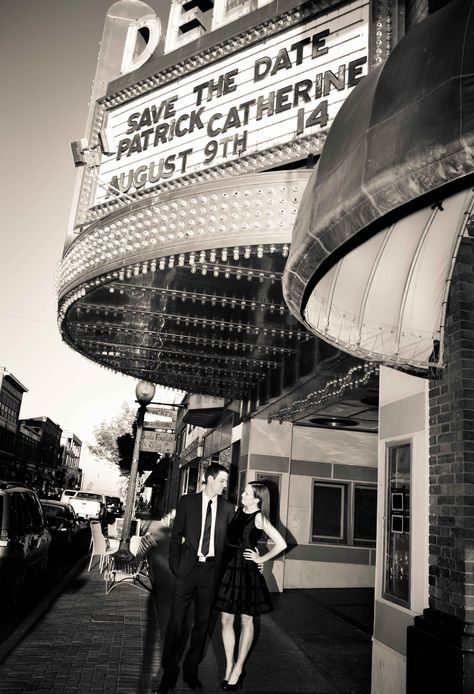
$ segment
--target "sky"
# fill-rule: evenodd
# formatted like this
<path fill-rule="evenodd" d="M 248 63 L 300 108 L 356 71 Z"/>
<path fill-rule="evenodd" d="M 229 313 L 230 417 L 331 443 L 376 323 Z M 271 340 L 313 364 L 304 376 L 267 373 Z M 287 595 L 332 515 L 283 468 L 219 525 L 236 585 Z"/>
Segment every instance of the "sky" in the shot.
<path fill-rule="evenodd" d="M 0 363 L 28 389 L 23 398 L 20 418 L 47 416 L 66 430 L 75 432 L 83 442 L 81 461 L 88 483 L 113 494 L 118 479 L 91 457 L 84 444 L 93 440 L 93 427 L 119 413 L 123 402 L 135 402 L 135 380 L 106 370 L 81 356 L 62 342 L 56 323 L 57 300 L 54 284 L 56 267 L 61 257 L 70 213 L 76 174 L 69 143 L 84 136 L 89 102 L 104 22 L 112 0 L 0 0 L 0 47 L 2 96 L 0 190 Z M 169 3 L 165 0 L 151 0 L 148 4 L 158 13 L 168 11 Z M 173 402 L 173 392 L 158 389 L 154 400 Z"/>

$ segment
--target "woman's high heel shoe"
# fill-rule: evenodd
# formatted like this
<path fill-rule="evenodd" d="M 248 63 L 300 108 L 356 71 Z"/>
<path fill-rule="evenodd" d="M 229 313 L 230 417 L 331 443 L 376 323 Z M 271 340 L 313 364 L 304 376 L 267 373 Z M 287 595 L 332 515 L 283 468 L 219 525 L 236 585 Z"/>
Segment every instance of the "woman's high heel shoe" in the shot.
<path fill-rule="evenodd" d="M 228 680 L 224 679 L 223 679 L 220 685 L 220 686 L 222 689 L 226 689 L 226 687 L 228 684 Z"/>
<path fill-rule="evenodd" d="M 227 691 L 235 691 L 239 689 L 242 685 L 243 677 L 241 674 L 235 684 L 230 684 L 228 681 L 224 687 L 222 682 L 222 689 L 223 689 Z"/>

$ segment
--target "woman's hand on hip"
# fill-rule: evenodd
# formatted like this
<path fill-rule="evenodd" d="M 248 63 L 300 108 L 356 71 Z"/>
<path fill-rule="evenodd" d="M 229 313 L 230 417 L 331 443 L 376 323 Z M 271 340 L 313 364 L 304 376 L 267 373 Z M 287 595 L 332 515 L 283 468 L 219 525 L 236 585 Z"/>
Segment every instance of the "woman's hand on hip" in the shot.
<path fill-rule="evenodd" d="M 254 548 L 254 550 L 250 549 L 245 549 L 243 553 L 244 560 L 252 561 L 257 564 L 260 573 L 263 573 L 263 563 L 260 556 L 257 548 Z"/>

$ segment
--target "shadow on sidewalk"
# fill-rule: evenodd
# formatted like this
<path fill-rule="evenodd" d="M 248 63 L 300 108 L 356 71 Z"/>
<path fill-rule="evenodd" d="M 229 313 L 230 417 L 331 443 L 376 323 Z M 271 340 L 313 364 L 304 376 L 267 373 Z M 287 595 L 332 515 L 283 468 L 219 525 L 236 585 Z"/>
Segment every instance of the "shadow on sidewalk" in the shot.
<path fill-rule="evenodd" d="M 373 609 L 373 597 L 370 589 L 337 590 L 295 589 L 272 595 L 274 611 L 255 620 L 255 638 L 246 666 L 245 693 L 299 694 L 368 694 L 370 690 L 371 666 L 371 629 Z M 225 671 L 225 658 L 221 635 L 219 612 L 214 611 L 211 616 L 210 635 L 199 674 L 206 691 L 217 692 Z M 168 567 L 166 542 L 160 542 L 159 548 L 152 557 L 151 565 L 155 588 L 154 600 L 158 624 L 163 634 L 168 620 L 173 577 Z M 173 694 L 190 691 L 180 678 Z M 154 687 L 161 678 L 151 676 L 151 683 Z"/>

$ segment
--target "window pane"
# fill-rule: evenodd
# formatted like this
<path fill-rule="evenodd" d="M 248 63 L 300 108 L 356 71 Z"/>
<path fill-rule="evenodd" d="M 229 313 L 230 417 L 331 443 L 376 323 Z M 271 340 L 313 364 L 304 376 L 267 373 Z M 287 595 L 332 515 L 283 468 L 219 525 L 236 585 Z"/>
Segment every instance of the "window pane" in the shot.
<path fill-rule="evenodd" d="M 387 493 L 387 507 L 385 537 L 386 541 L 384 563 L 384 597 L 391 599 L 395 602 L 409 606 L 410 538 L 409 532 L 410 520 L 410 489 L 411 467 L 411 449 L 409 443 L 398 446 L 389 447 L 388 452 L 386 489 Z"/>
<path fill-rule="evenodd" d="M 343 508 L 344 510 L 344 486 L 318 483 L 314 483 L 313 510 L 313 539 L 323 539 L 342 540 L 344 535 Z"/>
<path fill-rule="evenodd" d="M 375 488 L 356 486 L 354 492 L 354 540 L 359 541 L 364 541 L 375 542 L 376 538 L 377 492 Z"/>

